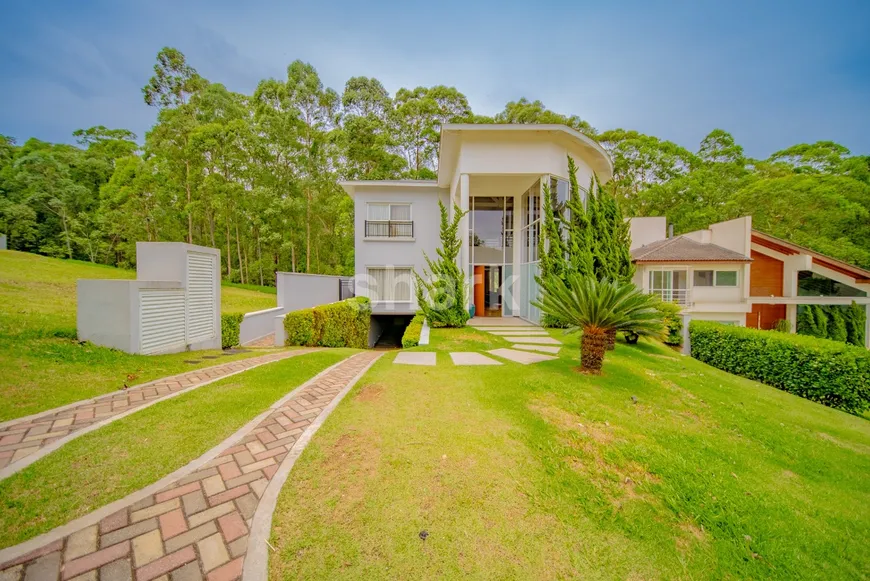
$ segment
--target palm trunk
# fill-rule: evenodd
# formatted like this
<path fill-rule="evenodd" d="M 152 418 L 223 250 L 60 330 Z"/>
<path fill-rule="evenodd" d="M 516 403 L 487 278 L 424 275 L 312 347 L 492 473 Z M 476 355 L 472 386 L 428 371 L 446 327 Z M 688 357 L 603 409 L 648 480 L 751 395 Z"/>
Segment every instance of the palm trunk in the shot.
<path fill-rule="evenodd" d="M 606 333 L 600 332 L 595 333 L 584 330 L 581 341 L 581 369 L 586 372 L 592 374 L 600 374 L 602 367 L 606 349 L 607 339 Z"/>
<path fill-rule="evenodd" d="M 616 338 L 617 331 L 612 329 L 607 331 L 606 336 L 607 340 L 606 345 L 606 350 L 611 351 L 615 350 L 615 346 Z"/>

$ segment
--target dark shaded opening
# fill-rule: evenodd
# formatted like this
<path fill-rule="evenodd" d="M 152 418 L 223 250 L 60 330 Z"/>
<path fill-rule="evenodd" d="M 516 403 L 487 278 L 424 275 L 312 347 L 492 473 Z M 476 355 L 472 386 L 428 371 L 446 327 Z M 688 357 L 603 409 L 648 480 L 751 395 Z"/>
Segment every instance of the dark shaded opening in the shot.
<path fill-rule="evenodd" d="M 382 349 L 392 349 L 401 348 L 402 337 L 412 318 L 412 315 L 371 315 L 372 328 L 376 335 L 374 347 Z"/>

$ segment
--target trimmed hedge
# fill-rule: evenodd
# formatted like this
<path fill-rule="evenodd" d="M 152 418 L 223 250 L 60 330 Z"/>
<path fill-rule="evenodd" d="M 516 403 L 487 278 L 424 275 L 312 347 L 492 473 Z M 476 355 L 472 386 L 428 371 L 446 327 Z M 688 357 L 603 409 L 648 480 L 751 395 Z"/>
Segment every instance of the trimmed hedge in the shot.
<path fill-rule="evenodd" d="M 356 297 L 338 302 L 292 312 L 285 315 L 284 324 L 286 335 L 285 345 L 367 348 L 371 310 L 369 299 L 365 297 Z"/>
<path fill-rule="evenodd" d="M 227 349 L 238 345 L 240 340 L 240 326 L 245 314 L 221 314 L 221 340 L 223 349 Z"/>
<path fill-rule="evenodd" d="M 817 338 L 737 327 L 702 321 L 691 321 L 690 326 L 691 355 L 701 361 L 728 372 L 767 384 L 801 397 L 855 414 L 859 414 L 870 407 L 870 351 L 838 342 Z"/>
<path fill-rule="evenodd" d="M 419 344 L 420 337 L 425 319 L 425 315 L 421 313 L 417 313 L 412 319 L 405 331 L 402 338 L 402 348 L 408 348 L 418 346 Z"/>

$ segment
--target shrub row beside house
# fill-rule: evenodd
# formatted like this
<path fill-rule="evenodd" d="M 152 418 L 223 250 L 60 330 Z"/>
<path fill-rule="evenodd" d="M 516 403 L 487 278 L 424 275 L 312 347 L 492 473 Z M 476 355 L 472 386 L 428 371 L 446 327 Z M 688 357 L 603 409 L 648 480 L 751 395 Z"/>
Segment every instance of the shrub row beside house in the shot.
<path fill-rule="evenodd" d="M 365 297 L 356 297 L 346 300 L 291 312 L 284 317 L 284 325 L 286 336 L 285 344 L 299 346 L 346 347 L 367 348 L 371 310 L 369 299 Z"/>
<path fill-rule="evenodd" d="M 710 322 L 692 321 L 690 325 L 691 355 L 697 359 L 725 371 L 767 384 L 801 397 L 858 415 L 870 407 L 870 351 L 831 340 L 730 326 Z"/>

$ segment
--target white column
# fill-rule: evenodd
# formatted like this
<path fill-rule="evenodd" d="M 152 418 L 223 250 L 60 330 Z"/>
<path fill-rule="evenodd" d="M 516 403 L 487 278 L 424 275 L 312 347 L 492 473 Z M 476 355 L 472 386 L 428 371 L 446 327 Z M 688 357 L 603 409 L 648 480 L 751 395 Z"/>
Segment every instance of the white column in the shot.
<path fill-rule="evenodd" d="M 460 255 L 460 268 L 465 272 L 467 287 L 470 291 L 467 297 L 467 303 L 466 307 L 470 307 L 473 297 L 473 273 L 470 266 L 469 229 L 470 216 L 466 214 L 461 220 L 459 229 L 462 243 Z M 470 193 L 469 178 L 468 174 L 462 174 L 459 181 L 460 207 L 461 211 L 468 211 L 470 208 Z"/>
<path fill-rule="evenodd" d="M 520 274 L 522 254 L 522 211 L 521 207 L 523 192 L 515 193 L 514 200 L 513 225 L 513 249 L 512 264 L 513 262 L 512 299 L 513 302 L 512 309 L 514 316 L 519 317 L 521 300 L 524 300 L 525 295 L 523 294 L 522 285 Z"/>
<path fill-rule="evenodd" d="M 798 306 L 795 304 L 786 304 L 786 318 L 790 324 L 790 333 L 797 333 L 797 316 Z"/>

